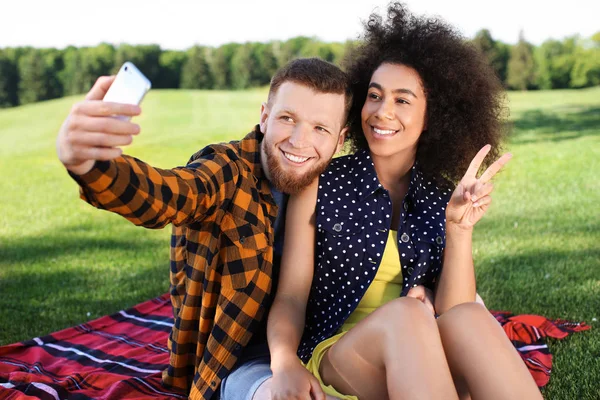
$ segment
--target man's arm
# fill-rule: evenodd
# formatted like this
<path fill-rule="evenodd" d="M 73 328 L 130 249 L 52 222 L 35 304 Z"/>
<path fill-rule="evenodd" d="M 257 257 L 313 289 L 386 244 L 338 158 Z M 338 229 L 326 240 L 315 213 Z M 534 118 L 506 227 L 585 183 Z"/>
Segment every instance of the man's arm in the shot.
<path fill-rule="evenodd" d="M 212 213 L 216 204 L 233 197 L 239 172 L 233 162 L 219 154 L 212 153 L 192 162 L 185 167 L 170 169 L 155 168 L 135 158 L 126 155 L 110 161 L 97 162 L 90 171 L 82 175 L 70 174 L 79 183 L 81 198 L 95 207 L 107 210 L 121 215 L 135 224 L 149 228 L 161 228 L 170 223 L 178 225 L 200 220 Z"/>
<path fill-rule="evenodd" d="M 206 215 L 219 200 L 232 196 L 239 171 L 233 162 L 220 154 L 210 153 L 192 162 L 185 167 L 168 170 L 158 169 L 132 157 L 123 156 L 119 146 L 130 144 L 134 136 L 140 133 L 139 125 L 114 118 L 115 115 L 135 116 L 141 112 L 138 106 L 101 101 L 115 77 L 100 77 L 83 102 L 75 104 L 60 130 L 57 140 L 57 153 L 60 160 L 75 180 L 80 184 L 82 198 L 94 206 L 120 214 L 134 223 L 151 228 L 159 228 L 171 222 L 177 225 L 200 219 Z"/>

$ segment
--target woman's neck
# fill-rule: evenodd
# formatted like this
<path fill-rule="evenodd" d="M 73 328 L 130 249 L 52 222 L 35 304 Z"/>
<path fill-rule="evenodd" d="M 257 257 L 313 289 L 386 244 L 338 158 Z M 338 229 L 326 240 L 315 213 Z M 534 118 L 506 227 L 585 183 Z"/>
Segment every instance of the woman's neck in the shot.
<path fill-rule="evenodd" d="M 405 152 L 388 156 L 378 156 L 371 153 L 371 157 L 373 161 L 378 178 L 381 184 L 389 191 L 395 191 L 399 186 L 407 189 L 410 178 L 411 169 L 414 164 L 416 156 L 416 150 L 410 149 Z"/>

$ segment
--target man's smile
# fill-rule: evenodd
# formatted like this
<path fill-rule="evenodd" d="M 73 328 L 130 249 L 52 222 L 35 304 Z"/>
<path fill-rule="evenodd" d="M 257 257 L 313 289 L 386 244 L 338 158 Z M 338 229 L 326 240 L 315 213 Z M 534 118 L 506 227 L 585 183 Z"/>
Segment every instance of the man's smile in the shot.
<path fill-rule="evenodd" d="M 307 161 L 312 157 L 299 156 L 285 151 L 284 150 L 280 150 L 286 159 L 292 162 L 292 163 L 300 165 L 305 163 Z"/>

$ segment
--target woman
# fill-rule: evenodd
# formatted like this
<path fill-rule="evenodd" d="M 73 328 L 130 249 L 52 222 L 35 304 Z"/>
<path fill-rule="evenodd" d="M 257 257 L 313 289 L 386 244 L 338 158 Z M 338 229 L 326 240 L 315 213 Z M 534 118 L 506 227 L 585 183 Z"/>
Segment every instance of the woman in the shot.
<path fill-rule="evenodd" d="M 373 14 L 367 23 L 364 43 L 352 54 L 349 69 L 355 100 L 350 118 L 350 136 L 357 152 L 335 160 L 316 184 L 289 200 L 286 223 L 286 239 L 277 293 L 267 323 L 273 378 L 261 387 L 255 399 L 269 392 L 274 399 L 305 398 L 344 398 L 377 399 L 420 398 L 526 399 L 542 398 L 528 370 L 498 324 L 485 308 L 473 302 L 476 296 L 472 252 L 472 229 L 490 206 L 491 179 L 511 157 L 507 153 L 491 164 L 488 160 L 496 158 L 501 137 L 502 87 L 484 59 L 452 29 L 438 20 L 413 17 L 401 4 L 392 4 L 386 21 Z M 423 297 L 422 286 L 434 287 L 437 321 L 422 303 L 405 295 Z M 477 178 L 480 165 L 490 166 Z"/>

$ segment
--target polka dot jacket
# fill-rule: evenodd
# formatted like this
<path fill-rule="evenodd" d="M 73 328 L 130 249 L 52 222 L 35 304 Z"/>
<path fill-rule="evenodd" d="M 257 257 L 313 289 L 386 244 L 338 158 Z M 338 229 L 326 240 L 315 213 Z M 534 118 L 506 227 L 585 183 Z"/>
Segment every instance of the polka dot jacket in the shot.
<path fill-rule="evenodd" d="M 316 213 L 316 228 L 315 271 L 307 307 L 305 328 L 298 352 L 301 359 L 306 362 L 319 342 L 334 335 L 358 304 L 374 278 L 381 261 L 391 224 L 392 204 L 388 193 L 378 180 L 374 166 L 368 151 L 362 150 L 354 154 L 334 159 L 328 168 L 320 177 Z M 442 264 L 441 258 L 445 244 L 445 209 L 452 191 L 442 191 L 424 177 L 416 164 L 412 168 L 409 189 L 403 202 L 398 231 L 398 246 L 403 276 L 403 288 L 399 296 L 405 296 L 410 288 L 419 285 L 431 286 L 440 272 Z"/>

